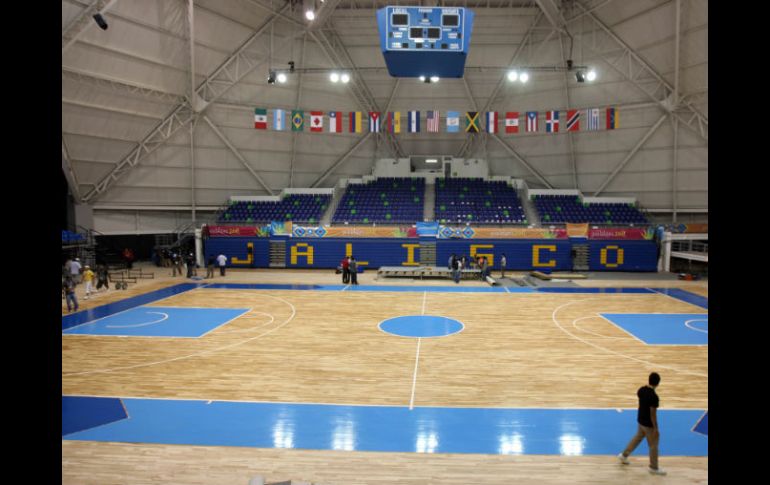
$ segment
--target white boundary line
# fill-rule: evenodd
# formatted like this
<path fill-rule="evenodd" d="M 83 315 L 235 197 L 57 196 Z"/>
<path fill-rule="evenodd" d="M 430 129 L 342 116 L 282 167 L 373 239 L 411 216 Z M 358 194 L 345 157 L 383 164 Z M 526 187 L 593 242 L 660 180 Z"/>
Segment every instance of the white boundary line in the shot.
<path fill-rule="evenodd" d="M 568 335 L 585 344 L 609 353 L 654 367 L 670 370 L 684 374 L 700 377 L 708 378 L 707 374 L 692 372 L 665 366 L 626 355 L 606 348 L 585 340 L 573 334 L 563 327 L 558 321 L 556 317 L 558 311 L 567 306 L 581 302 L 579 301 L 573 301 L 564 304 L 554 309 L 552 313 L 552 320 L 556 326 Z"/>
<path fill-rule="evenodd" d="M 113 395 L 104 396 L 89 394 L 85 395 L 81 394 L 65 394 L 64 397 L 100 397 L 120 399 L 147 400 L 180 401 L 220 402 L 237 403 L 280 404 L 335 406 L 366 407 L 386 407 L 403 408 L 403 404 L 372 404 L 350 403 L 337 403 L 284 401 L 244 400 L 200 398 L 185 398 L 151 397 L 123 396 L 117 397 Z M 566 410 L 608 410 L 637 411 L 638 407 L 627 407 L 623 408 L 613 407 L 553 407 L 531 406 L 458 406 L 436 405 L 434 406 L 415 406 L 415 408 L 440 408 L 463 409 L 508 409 L 512 410 L 523 409 L 543 409 Z M 673 408 L 668 406 L 660 409 L 661 412 L 668 411 L 695 411 L 704 410 L 703 406 L 691 408 Z"/>
<path fill-rule="evenodd" d="M 647 343 L 629 331 L 614 322 L 600 313 L 597 313 L 598 316 L 606 321 L 616 328 L 630 336 L 634 340 L 646 346 L 652 345 Z"/>
<path fill-rule="evenodd" d="M 393 317 L 387 318 L 381 321 L 377 325 L 378 329 L 382 332 L 388 335 L 397 337 L 402 338 L 407 338 L 411 339 L 418 338 L 424 339 L 433 338 L 439 338 L 450 337 L 457 334 L 461 333 L 465 327 L 464 323 L 454 318 L 441 315 L 430 315 L 430 317 L 438 317 L 443 318 L 454 321 L 461 324 L 461 329 L 451 334 L 444 335 L 415 337 L 416 336 L 409 336 L 394 334 L 386 331 L 381 328 L 381 324 L 385 322 L 396 318 L 407 317 L 418 317 L 424 315 L 400 315 Z"/>
<path fill-rule="evenodd" d="M 600 314 L 599 315 L 603 318 L 621 330 L 630 335 L 645 346 L 656 347 L 707 347 L 708 343 L 704 344 L 686 343 L 648 343 L 642 340 L 633 334 L 614 322 Z M 665 316 L 672 315 L 693 315 L 689 313 L 653 313 L 650 315 L 661 315 Z M 633 313 L 612 313 L 616 315 L 643 315 L 645 314 Z M 694 320 L 687 320 L 690 321 L 709 321 L 706 319 L 696 319 Z M 708 314 L 703 314 L 704 316 L 708 316 Z"/>
<path fill-rule="evenodd" d="M 427 291 L 424 291 L 423 294 L 422 310 L 421 314 L 424 315 L 425 315 L 426 302 L 427 298 Z"/>
<path fill-rule="evenodd" d="M 697 321 L 703 322 L 707 322 L 708 324 L 708 319 L 692 319 L 685 321 L 684 326 L 692 330 L 708 334 L 708 330 L 705 330 L 693 327 L 688 324 L 691 322 L 699 322 Z"/>
<path fill-rule="evenodd" d="M 414 399 L 416 387 L 416 383 L 418 367 L 420 351 L 421 343 L 421 338 L 418 338 L 417 349 L 416 354 L 414 371 L 410 402 L 409 407 L 410 411 L 414 409 Z"/>
<path fill-rule="evenodd" d="M 593 332 L 590 331 L 578 326 L 577 322 L 584 320 L 595 318 L 602 318 L 600 314 L 595 314 L 597 315 L 588 316 L 576 319 L 572 321 L 572 326 L 581 331 L 598 337 L 607 339 L 626 340 L 631 340 L 627 337 L 617 337 L 604 335 Z"/>
<path fill-rule="evenodd" d="M 670 298 L 678 302 L 688 304 L 696 307 L 707 312 L 709 310 L 693 303 L 682 300 L 674 297 L 665 293 L 663 293 L 652 288 L 645 288 L 655 293 Z M 693 295 L 698 296 L 707 300 L 708 300 L 708 297 L 704 297 L 695 293 L 692 293 Z M 682 290 L 679 288 L 668 288 L 671 289 L 678 289 L 682 291 L 688 291 L 686 290 Z M 690 293 L 692 292 L 687 292 Z"/>
<path fill-rule="evenodd" d="M 168 319 L 169 317 L 168 313 L 158 312 L 153 312 L 147 311 L 146 314 L 154 314 L 163 315 L 163 318 L 150 322 L 143 323 L 139 324 L 127 325 L 105 325 L 105 328 L 130 328 L 141 327 L 159 323 Z"/>
<path fill-rule="evenodd" d="M 289 302 L 279 297 L 264 295 L 282 302 L 286 304 L 291 308 L 292 313 L 286 320 L 276 327 L 256 336 L 232 344 L 187 355 L 148 363 L 113 368 L 79 372 L 62 373 L 63 377 L 67 376 L 84 375 L 99 373 L 108 373 L 118 371 L 145 367 L 177 361 L 184 360 L 236 347 L 254 340 L 271 333 L 281 328 L 293 320 L 296 315 L 296 308 Z"/>

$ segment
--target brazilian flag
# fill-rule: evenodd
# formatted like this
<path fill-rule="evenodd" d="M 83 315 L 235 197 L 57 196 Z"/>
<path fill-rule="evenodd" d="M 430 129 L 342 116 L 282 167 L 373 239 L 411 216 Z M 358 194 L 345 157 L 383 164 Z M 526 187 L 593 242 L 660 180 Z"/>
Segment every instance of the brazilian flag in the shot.
<path fill-rule="evenodd" d="M 292 111 L 292 115 L 291 119 L 292 123 L 292 131 L 303 131 L 304 119 L 304 115 L 303 111 Z"/>
<path fill-rule="evenodd" d="M 466 112 L 466 124 L 465 133 L 480 133 L 479 122 L 479 112 Z"/>

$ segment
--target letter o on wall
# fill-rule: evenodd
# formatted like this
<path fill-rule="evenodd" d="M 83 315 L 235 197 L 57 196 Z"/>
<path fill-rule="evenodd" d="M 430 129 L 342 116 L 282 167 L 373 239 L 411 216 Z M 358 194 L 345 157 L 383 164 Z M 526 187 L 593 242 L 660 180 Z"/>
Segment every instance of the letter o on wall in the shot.
<path fill-rule="evenodd" d="M 600 256 L 600 264 L 608 268 L 616 268 L 624 264 L 624 250 L 616 245 L 611 245 L 605 247 L 601 249 Z M 612 250 L 616 251 L 616 263 L 608 263 L 607 258 L 608 252 Z"/>

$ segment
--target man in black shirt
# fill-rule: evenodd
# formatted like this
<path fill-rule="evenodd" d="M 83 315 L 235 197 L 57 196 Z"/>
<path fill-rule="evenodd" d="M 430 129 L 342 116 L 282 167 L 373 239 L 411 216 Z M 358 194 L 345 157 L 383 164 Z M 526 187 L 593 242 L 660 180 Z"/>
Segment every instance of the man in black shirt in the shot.
<path fill-rule="evenodd" d="M 666 471 L 658 467 L 658 454 L 659 432 L 657 417 L 657 409 L 659 406 L 659 399 L 655 391 L 660 381 L 660 375 L 654 372 L 649 375 L 648 381 L 648 385 L 640 388 L 637 392 L 639 403 L 637 418 L 638 426 L 638 431 L 628 444 L 626 448 L 618 457 L 621 463 L 625 464 L 629 464 L 628 456 L 634 451 L 645 437 L 648 444 L 650 461 L 649 472 L 656 475 L 665 475 Z"/>

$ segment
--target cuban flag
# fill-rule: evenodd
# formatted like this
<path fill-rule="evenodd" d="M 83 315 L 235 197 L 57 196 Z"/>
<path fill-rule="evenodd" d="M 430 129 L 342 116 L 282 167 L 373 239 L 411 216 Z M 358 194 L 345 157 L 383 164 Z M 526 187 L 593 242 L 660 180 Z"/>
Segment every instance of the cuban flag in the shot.
<path fill-rule="evenodd" d="M 415 133 L 420 132 L 420 111 L 408 111 L 408 133 Z"/>
<path fill-rule="evenodd" d="M 505 133 L 519 133 L 519 112 L 506 112 L 505 127 Z"/>
<path fill-rule="evenodd" d="M 440 115 L 439 111 L 427 111 L 427 132 L 439 132 Z"/>
<path fill-rule="evenodd" d="M 567 120 L 566 125 L 568 133 L 574 131 L 579 131 L 580 125 L 580 110 L 567 110 Z"/>
<path fill-rule="evenodd" d="M 588 126 L 588 131 L 596 131 L 600 129 L 599 112 L 601 111 L 597 108 L 587 110 Z"/>
<path fill-rule="evenodd" d="M 459 112 L 447 111 L 447 132 L 459 132 Z"/>
<path fill-rule="evenodd" d="M 376 133 L 380 131 L 380 112 L 369 112 L 369 131 Z"/>
<path fill-rule="evenodd" d="M 546 132 L 550 133 L 559 132 L 559 111 L 546 111 Z"/>
<path fill-rule="evenodd" d="M 311 111 L 311 132 L 323 132 L 323 112 L 315 111 Z"/>
<path fill-rule="evenodd" d="M 526 112 L 526 117 L 527 121 L 526 132 L 538 132 L 538 112 Z"/>
<path fill-rule="evenodd" d="M 329 112 L 329 132 L 336 133 L 342 133 L 342 112 Z"/>
<path fill-rule="evenodd" d="M 486 131 L 489 133 L 497 133 L 498 131 L 497 127 L 498 123 L 498 112 L 486 112 Z"/>
<path fill-rule="evenodd" d="M 282 109 L 275 109 L 273 117 L 273 129 L 277 131 L 282 131 L 286 130 L 286 111 Z"/>

